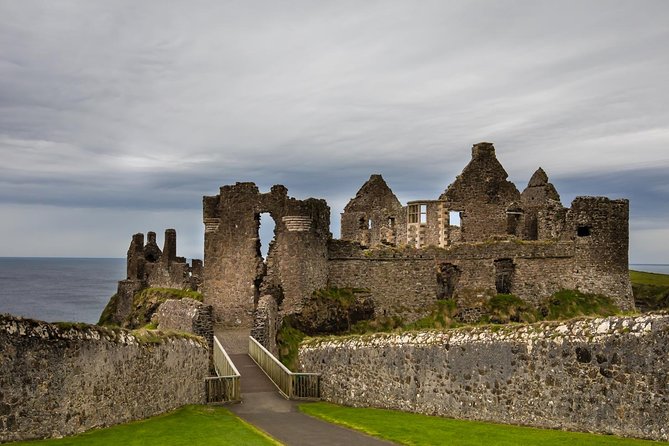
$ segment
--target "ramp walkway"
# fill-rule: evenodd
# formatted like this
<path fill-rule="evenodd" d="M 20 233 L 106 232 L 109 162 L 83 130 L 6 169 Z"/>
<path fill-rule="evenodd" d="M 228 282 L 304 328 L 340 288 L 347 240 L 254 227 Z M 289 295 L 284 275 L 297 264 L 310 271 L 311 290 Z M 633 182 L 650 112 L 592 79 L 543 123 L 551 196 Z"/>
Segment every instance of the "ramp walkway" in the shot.
<path fill-rule="evenodd" d="M 316 419 L 299 412 L 296 402 L 285 399 L 267 376 L 248 355 L 248 330 L 235 330 L 233 331 L 217 331 L 216 335 L 234 363 L 241 376 L 241 403 L 229 406 L 230 410 L 238 416 L 288 446 L 351 446 L 355 445 L 366 446 L 386 446 L 395 444 Z"/>

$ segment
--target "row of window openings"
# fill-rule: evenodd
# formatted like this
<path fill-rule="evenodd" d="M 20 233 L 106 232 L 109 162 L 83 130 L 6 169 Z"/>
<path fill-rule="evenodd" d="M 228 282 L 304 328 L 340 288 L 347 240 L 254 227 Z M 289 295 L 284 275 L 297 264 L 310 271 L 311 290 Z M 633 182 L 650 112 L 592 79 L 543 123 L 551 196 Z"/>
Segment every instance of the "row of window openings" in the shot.
<path fill-rule="evenodd" d="M 410 205 L 409 210 L 409 223 L 414 223 L 427 224 L 427 205 Z M 514 234 L 522 213 L 514 212 L 507 212 L 507 233 Z M 460 227 L 461 223 L 460 217 L 461 211 L 449 211 L 449 225 Z M 591 236 L 591 228 L 588 226 L 578 226 L 576 234 L 580 237 Z M 372 220 L 361 217 L 359 221 L 359 225 L 360 229 L 372 229 Z M 388 217 L 387 222 L 388 227 L 394 228 L 395 224 L 395 217 Z"/>
<path fill-rule="evenodd" d="M 408 218 L 409 223 L 414 223 L 427 224 L 427 205 L 423 204 L 418 205 L 409 205 Z M 449 211 L 449 225 L 458 227 L 461 225 L 461 221 L 460 217 L 461 211 Z"/>

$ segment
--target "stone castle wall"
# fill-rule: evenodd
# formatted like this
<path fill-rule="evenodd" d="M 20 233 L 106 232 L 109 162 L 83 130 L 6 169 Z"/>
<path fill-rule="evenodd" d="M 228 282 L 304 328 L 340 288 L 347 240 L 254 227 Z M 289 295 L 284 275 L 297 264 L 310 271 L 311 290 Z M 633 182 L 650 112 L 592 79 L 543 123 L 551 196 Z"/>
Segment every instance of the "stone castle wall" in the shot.
<path fill-rule="evenodd" d="M 509 292 L 536 306 L 556 292 L 565 289 L 577 289 L 583 292 L 610 296 L 622 309 L 631 309 L 631 293 L 627 288 L 629 281 L 619 276 L 621 272 L 614 268 L 604 269 L 580 259 L 574 242 L 524 241 L 507 241 L 480 243 L 461 243 L 445 249 L 379 248 L 368 250 L 356 243 L 334 240 L 329 243 L 328 286 L 363 288 L 369 290 L 374 301 L 376 318 L 399 316 L 408 323 L 428 315 L 440 298 L 447 299 L 453 298 L 460 309 L 480 308 L 488 299 L 498 293 L 497 284 L 499 273 L 496 261 L 508 260 L 513 268 L 509 281 Z M 441 294 L 439 277 L 445 265 L 452 265 L 458 272 L 452 286 L 452 296 Z"/>
<path fill-rule="evenodd" d="M 126 330 L 111 330 L 95 326 L 61 327 L 57 325 L 0 314 L 0 430 L 0 442 L 56 437 L 76 434 L 87 430 L 150 417 L 184 405 L 205 403 L 203 379 L 208 375 L 208 348 L 199 339 L 173 336 L 149 343 Z"/>
<path fill-rule="evenodd" d="M 301 369 L 322 374 L 322 395 L 325 400 L 350 406 L 387 408 L 448 417 L 602 433 L 662 440 L 669 440 L 669 338 L 669 313 L 630 317 L 617 317 L 516 326 L 481 327 L 405 334 L 385 334 L 343 339 L 315 339 L 300 346 L 299 361 Z"/>

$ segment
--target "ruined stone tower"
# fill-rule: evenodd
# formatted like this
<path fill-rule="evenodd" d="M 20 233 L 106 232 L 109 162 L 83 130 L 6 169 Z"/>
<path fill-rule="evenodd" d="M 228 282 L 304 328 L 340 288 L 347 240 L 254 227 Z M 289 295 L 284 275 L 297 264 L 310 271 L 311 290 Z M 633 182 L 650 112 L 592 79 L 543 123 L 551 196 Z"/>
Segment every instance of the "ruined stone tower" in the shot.
<path fill-rule="evenodd" d="M 253 314 L 261 295 L 272 294 L 282 312 L 289 313 L 298 311 L 302 300 L 316 289 L 325 287 L 327 279 L 327 242 L 331 236 L 329 229 L 329 208 L 324 200 L 311 199 L 299 200 L 288 197 L 286 187 L 274 186 L 269 193 L 260 193 L 256 185 L 252 183 L 238 183 L 231 186 L 222 186 L 218 195 L 203 197 L 203 213 L 205 228 L 205 269 L 203 291 L 205 303 L 213 305 L 217 322 L 226 326 L 241 326 L 250 327 L 253 321 Z M 268 213 L 275 222 L 275 237 L 270 246 L 267 261 L 263 262 L 260 250 L 259 226 L 261 213 Z"/>

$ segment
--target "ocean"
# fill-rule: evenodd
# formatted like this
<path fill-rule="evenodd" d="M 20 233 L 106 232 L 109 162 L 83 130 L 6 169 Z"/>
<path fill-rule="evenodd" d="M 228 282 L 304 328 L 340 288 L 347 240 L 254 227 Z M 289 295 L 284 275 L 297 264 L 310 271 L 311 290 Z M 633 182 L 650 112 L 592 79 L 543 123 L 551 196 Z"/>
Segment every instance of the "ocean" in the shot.
<path fill-rule="evenodd" d="M 101 313 L 111 296 L 116 292 L 117 282 L 126 277 L 126 260 L 121 258 L 18 258 L 0 257 L 0 313 L 9 313 L 14 315 L 53 322 L 59 321 L 97 323 Z"/>
<path fill-rule="evenodd" d="M 5 313 L 52 322 L 63 321 L 96 323 L 109 298 L 116 292 L 117 281 L 124 279 L 126 275 L 126 259 L 116 258 L 0 258 L 0 313 Z M 632 264 L 629 269 L 651 272 L 669 274 L 669 265 L 649 264 Z"/>

